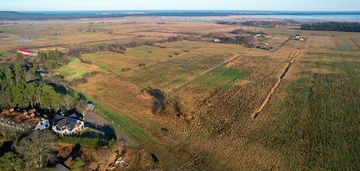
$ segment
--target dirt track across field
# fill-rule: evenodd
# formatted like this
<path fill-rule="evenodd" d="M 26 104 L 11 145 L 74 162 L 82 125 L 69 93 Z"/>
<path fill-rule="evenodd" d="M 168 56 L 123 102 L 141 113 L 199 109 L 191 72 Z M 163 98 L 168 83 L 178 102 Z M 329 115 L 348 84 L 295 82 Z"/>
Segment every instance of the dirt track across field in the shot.
<path fill-rule="evenodd" d="M 256 118 L 258 116 L 269 101 L 272 95 L 273 95 L 280 84 L 282 80 L 285 76 L 291 67 L 293 63 L 294 62 L 296 57 L 300 54 L 301 49 L 297 49 L 296 53 L 293 56 L 287 66 L 284 70 L 280 76 L 281 77 L 278 77 L 277 81 L 271 89 L 270 91 L 264 100 L 258 108 L 253 112 L 252 117 L 252 118 Z"/>
<path fill-rule="evenodd" d="M 223 62 L 204 71 L 200 73 L 200 75 L 194 78 L 188 80 L 183 84 L 178 85 L 166 91 L 167 92 L 172 92 L 170 91 L 175 90 L 180 89 L 180 88 L 185 86 L 198 78 L 201 78 L 199 77 L 203 76 L 208 73 L 215 69 L 232 61 L 240 57 L 240 54 L 238 53 L 227 59 Z"/>
<path fill-rule="evenodd" d="M 357 41 L 352 38 L 351 37 L 351 41 L 356 45 L 359 50 L 360 48 L 360 46 L 357 42 Z"/>

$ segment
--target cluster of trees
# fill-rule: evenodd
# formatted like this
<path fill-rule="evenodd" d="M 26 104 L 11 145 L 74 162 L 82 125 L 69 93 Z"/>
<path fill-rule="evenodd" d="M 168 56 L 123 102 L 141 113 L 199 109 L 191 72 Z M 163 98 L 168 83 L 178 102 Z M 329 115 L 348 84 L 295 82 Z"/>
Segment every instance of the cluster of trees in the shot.
<path fill-rule="evenodd" d="M 233 36 L 235 37 L 222 36 L 216 33 L 210 33 L 205 36 L 207 38 L 216 38 L 220 40 L 220 43 L 231 44 L 243 44 L 248 47 L 253 47 L 255 43 L 256 39 L 251 36 Z M 243 30 L 239 29 L 232 31 L 232 33 L 240 33 L 238 32 L 244 33 Z M 250 31 L 249 33 L 251 33 Z"/>
<path fill-rule="evenodd" d="M 282 27 L 287 26 L 290 24 L 296 24 L 296 22 L 291 20 L 287 21 L 246 21 L 243 23 L 241 24 L 249 26 L 255 26 L 269 28 L 273 28 L 277 27 L 282 26 Z"/>
<path fill-rule="evenodd" d="M 308 23 L 301 25 L 301 29 L 304 30 L 310 30 L 327 31 L 335 31 L 354 32 L 360 32 L 360 23 L 352 22 L 316 22 L 312 23 Z"/>
<path fill-rule="evenodd" d="M 1 157 L 0 158 L 0 170 L 7 171 L 20 171 L 24 170 L 24 163 L 22 159 L 16 154 L 12 152 L 7 152 Z"/>
<path fill-rule="evenodd" d="M 126 52 L 127 48 L 131 48 L 145 45 L 152 46 L 156 44 L 157 43 L 161 43 L 172 42 L 184 40 L 187 38 L 180 36 L 174 36 L 176 37 L 172 37 L 165 39 L 158 40 L 136 41 L 132 41 L 125 43 L 119 43 L 119 42 L 107 45 L 100 45 L 96 47 L 82 47 L 74 48 L 70 49 L 69 54 L 69 55 L 77 57 L 79 57 L 83 54 L 90 53 L 94 53 L 100 51 L 109 51 L 117 53 L 121 53 L 123 54 Z"/>
<path fill-rule="evenodd" d="M 49 69 L 54 69 L 59 67 L 66 63 L 67 63 L 67 58 L 64 58 L 64 53 L 60 51 L 56 50 L 52 51 L 40 51 L 37 56 L 36 56 L 29 58 L 30 62 L 41 64 L 44 68 Z"/>
<path fill-rule="evenodd" d="M 242 29 L 236 29 L 232 31 L 229 33 L 236 34 L 254 34 L 256 33 L 252 32 Z"/>
<path fill-rule="evenodd" d="M 288 20 L 286 21 L 251 21 L 239 22 L 221 21 L 217 22 L 218 24 L 231 25 L 238 25 L 255 26 L 269 28 L 273 28 L 279 26 L 287 26 L 291 24 L 297 24 L 297 22 L 292 20 Z"/>
<path fill-rule="evenodd" d="M 55 155 L 51 149 L 51 143 L 54 142 L 55 138 L 51 133 L 47 131 L 43 132 L 39 132 L 31 131 L 31 126 L 26 126 L 27 122 L 17 126 L 17 128 L 13 127 L 9 127 L 3 124 L 0 125 L 0 136 L 3 140 L 7 142 L 11 142 L 11 151 L 6 153 L 0 157 L 0 170 L 9 171 L 17 171 L 24 170 L 25 167 L 29 170 L 32 170 L 36 168 L 41 168 L 45 167 L 50 162 L 55 161 Z M 8 130 L 12 128 L 14 130 Z M 19 133 L 20 128 L 22 128 Z M 5 121 L 1 121 L 4 123 Z M 9 131 L 2 131 L 7 130 Z"/>
<path fill-rule="evenodd" d="M 46 83 L 37 79 L 36 72 L 36 68 L 31 65 L 13 64 L 15 65 L 0 65 L 0 108 L 10 107 L 13 108 L 23 108 L 39 106 L 43 109 L 53 110 L 58 111 L 63 102 L 62 96 L 58 92 L 57 93 L 53 87 Z"/>
<path fill-rule="evenodd" d="M 156 115 L 169 115 L 174 114 L 178 117 L 180 117 L 182 115 L 182 111 L 180 103 L 179 98 L 177 95 L 171 94 L 167 94 L 164 92 L 158 89 L 154 89 L 154 88 L 149 87 L 145 89 L 144 88 L 143 92 L 147 92 L 153 99 L 152 106 L 152 113 Z"/>

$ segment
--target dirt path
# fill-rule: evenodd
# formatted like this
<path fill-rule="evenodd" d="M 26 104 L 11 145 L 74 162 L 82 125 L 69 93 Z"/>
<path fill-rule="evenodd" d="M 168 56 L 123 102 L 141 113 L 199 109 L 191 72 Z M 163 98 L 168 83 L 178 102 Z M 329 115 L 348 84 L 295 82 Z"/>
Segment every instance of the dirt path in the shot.
<path fill-rule="evenodd" d="M 300 53 L 301 49 L 297 49 L 296 53 L 293 55 L 290 61 L 280 76 L 281 77 L 278 77 L 277 81 L 271 89 L 270 91 L 264 100 L 258 108 L 253 112 L 252 117 L 252 118 L 256 118 L 261 112 L 269 101 L 272 95 L 273 95 L 280 84 L 282 80 L 285 76 L 291 67 L 296 58 Z"/>
<path fill-rule="evenodd" d="M 284 46 L 290 41 L 292 37 L 290 36 L 287 40 L 279 45 L 275 50 L 275 51 L 278 50 L 279 50 Z"/>
<path fill-rule="evenodd" d="M 171 92 L 169 91 L 180 89 L 180 88 L 185 86 L 195 80 L 201 77 L 215 69 L 232 61 L 240 57 L 240 54 L 238 53 L 227 59 L 223 62 L 204 71 L 200 73 L 200 75 L 196 77 L 189 79 L 184 83 L 171 88 L 171 89 L 166 90 L 165 92 Z"/>
<path fill-rule="evenodd" d="M 360 48 L 360 46 L 357 42 L 357 41 L 352 38 L 351 37 L 351 41 L 356 45 L 359 50 Z"/>

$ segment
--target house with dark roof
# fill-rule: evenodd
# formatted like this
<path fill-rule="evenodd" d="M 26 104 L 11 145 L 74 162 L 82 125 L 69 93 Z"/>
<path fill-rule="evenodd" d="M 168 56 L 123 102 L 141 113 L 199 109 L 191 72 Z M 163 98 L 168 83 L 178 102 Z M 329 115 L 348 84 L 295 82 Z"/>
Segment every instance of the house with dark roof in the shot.
<path fill-rule="evenodd" d="M 62 135 L 72 135 L 81 133 L 85 128 L 84 123 L 85 122 L 81 119 L 75 114 L 72 114 L 68 116 L 58 115 L 56 115 L 52 121 L 52 130 L 56 133 Z"/>

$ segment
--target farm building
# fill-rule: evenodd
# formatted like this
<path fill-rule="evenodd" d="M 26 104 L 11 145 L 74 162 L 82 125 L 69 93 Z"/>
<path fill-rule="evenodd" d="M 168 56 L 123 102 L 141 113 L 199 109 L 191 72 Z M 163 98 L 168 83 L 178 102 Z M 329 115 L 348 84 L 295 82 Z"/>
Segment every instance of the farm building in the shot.
<path fill-rule="evenodd" d="M 216 38 L 212 40 L 215 42 L 218 43 L 222 42 L 221 41 L 221 40 Z"/>
<path fill-rule="evenodd" d="M 37 56 L 37 53 L 34 53 L 33 51 L 26 49 L 19 49 L 18 48 L 17 53 L 25 55 L 33 56 Z"/>
<path fill-rule="evenodd" d="M 90 112 L 94 111 L 95 107 L 93 104 L 89 103 L 86 105 L 86 109 L 89 113 Z"/>
<path fill-rule="evenodd" d="M 39 121 L 39 122 L 34 129 L 34 130 L 38 131 L 42 131 L 49 128 L 50 127 L 50 123 L 48 119 L 41 119 L 41 121 Z"/>
<path fill-rule="evenodd" d="M 270 47 L 268 43 L 259 43 L 261 44 L 257 44 L 255 47 L 259 49 L 268 50 L 274 49 L 272 48 L 274 47 Z"/>
<path fill-rule="evenodd" d="M 55 133 L 62 135 L 69 135 L 78 134 L 82 132 L 85 128 L 84 125 L 84 121 L 83 121 L 75 114 L 73 114 L 69 116 L 56 115 L 53 120 L 52 129 Z"/>
<path fill-rule="evenodd" d="M 304 38 L 300 35 L 298 34 L 294 36 L 294 39 L 300 41 L 304 41 Z"/>
<path fill-rule="evenodd" d="M 264 37 L 264 35 L 260 33 L 257 33 L 254 37 L 259 39 Z"/>

